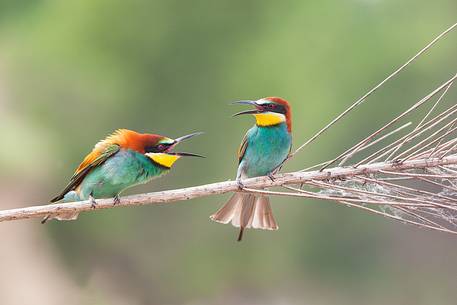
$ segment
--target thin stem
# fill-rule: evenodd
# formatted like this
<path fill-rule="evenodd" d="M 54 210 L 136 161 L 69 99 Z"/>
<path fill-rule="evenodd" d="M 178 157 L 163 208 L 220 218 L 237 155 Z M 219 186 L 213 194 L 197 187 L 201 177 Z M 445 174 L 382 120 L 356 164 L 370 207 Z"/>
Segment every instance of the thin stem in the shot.
<path fill-rule="evenodd" d="M 239 191 L 239 184 L 235 181 L 228 181 L 187 188 L 143 194 L 129 196 L 121 198 L 121 202 L 115 205 L 113 199 L 98 199 L 95 208 L 92 208 L 89 201 L 84 201 L 69 203 L 63 203 L 29 207 L 0 211 L 0 221 L 7 221 L 32 218 L 40 218 L 50 214 L 54 216 L 60 214 L 86 212 L 101 209 L 114 208 L 130 206 L 139 206 L 148 204 L 169 203 L 237 191 Z M 408 160 L 401 164 L 387 163 L 383 162 L 366 165 L 361 166 L 357 168 L 347 167 L 335 167 L 324 171 L 296 172 L 274 175 L 274 182 L 268 177 L 258 177 L 243 180 L 243 184 L 249 188 L 266 188 L 276 186 L 305 183 L 315 180 L 342 179 L 350 179 L 362 175 L 376 174 L 384 171 L 390 174 L 393 170 L 404 176 L 413 175 L 402 171 L 412 169 L 451 165 L 457 165 L 457 156 L 452 155 L 444 158 L 421 159 Z M 456 179 L 457 176 L 448 176 Z M 447 178 L 446 174 L 443 178 Z"/>
<path fill-rule="evenodd" d="M 345 116 L 354 109 L 363 103 L 366 99 L 368 97 L 381 87 L 388 81 L 399 73 L 415 60 L 428 50 L 436 43 L 455 28 L 457 27 L 457 22 L 436 37 L 428 44 L 406 62 L 387 77 L 377 85 L 370 90 L 344 111 L 318 132 L 291 154 L 291 157 L 307 146 L 311 143 L 315 141 L 318 137 L 326 131 L 337 122 Z"/>

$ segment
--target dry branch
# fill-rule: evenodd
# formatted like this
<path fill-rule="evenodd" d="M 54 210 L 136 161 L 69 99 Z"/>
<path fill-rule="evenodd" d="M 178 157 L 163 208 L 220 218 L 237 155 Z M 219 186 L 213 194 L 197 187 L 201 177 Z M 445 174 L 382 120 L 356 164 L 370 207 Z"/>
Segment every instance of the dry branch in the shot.
<path fill-rule="evenodd" d="M 92 208 L 89 201 L 83 201 L 71 203 L 64 203 L 29 207 L 0 211 L 0 222 L 5 221 L 44 217 L 49 214 L 56 215 L 63 213 L 74 212 L 81 212 L 118 207 L 137 206 L 151 204 L 169 203 L 231 192 L 235 191 L 239 191 L 238 184 L 234 181 L 228 181 L 187 188 L 143 194 L 121 197 L 121 203 L 115 205 L 112 199 L 99 199 L 95 208 Z M 401 171 L 427 167 L 434 167 L 452 165 L 457 165 L 457 155 L 441 158 L 414 160 L 410 160 L 400 164 L 392 162 L 386 163 L 384 162 L 372 164 L 355 168 L 351 167 L 337 167 L 320 171 L 320 170 L 308 172 L 294 172 L 276 175 L 274 181 L 267 177 L 260 177 L 244 180 L 243 183 L 246 187 L 248 192 L 253 188 L 260 189 L 277 186 L 300 184 L 315 183 L 315 181 L 327 181 L 345 179 L 362 175 L 367 176 L 378 173 L 381 171 Z M 453 205 L 449 205 L 449 210 L 457 209 Z M 457 174 L 450 176 L 457 179 Z M 320 197 L 317 193 L 316 197 Z"/>

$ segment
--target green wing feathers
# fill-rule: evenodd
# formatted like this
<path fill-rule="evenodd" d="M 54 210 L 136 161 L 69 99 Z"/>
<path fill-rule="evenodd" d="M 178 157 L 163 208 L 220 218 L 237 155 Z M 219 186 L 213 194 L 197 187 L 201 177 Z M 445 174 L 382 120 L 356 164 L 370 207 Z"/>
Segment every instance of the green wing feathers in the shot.
<path fill-rule="evenodd" d="M 241 162 L 243 158 L 247 148 L 248 147 L 247 134 L 246 134 L 243 139 L 238 151 L 238 157 L 239 163 Z"/>
<path fill-rule="evenodd" d="M 108 159 L 115 154 L 120 150 L 120 146 L 115 144 L 107 146 L 102 152 L 99 152 L 94 149 L 84 160 L 91 159 L 91 161 L 83 164 L 85 166 L 80 166 L 70 180 L 70 181 L 63 191 L 57 196 L 52 199 L 51 198 L 51 202 L 56 202 L 64 198 L 65 194 L 77 188 L 83 180 L 88 173 L 94 168 L 104 163 Z"/>

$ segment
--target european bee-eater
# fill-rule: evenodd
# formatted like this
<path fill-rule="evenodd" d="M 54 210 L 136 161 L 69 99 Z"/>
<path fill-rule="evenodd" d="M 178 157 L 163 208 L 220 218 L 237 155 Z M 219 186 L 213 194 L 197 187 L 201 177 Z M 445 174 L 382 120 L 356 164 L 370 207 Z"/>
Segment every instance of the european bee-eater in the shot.
<path fill-rule="evenodd" d="M 292 141 L 291 132 L 291 111 L 288 101 L 278 97 L 269 97 L 254 101 L 240 101 L 235 103 L 253 105 L 255 109 L 237 113 L 233 116 L 248 114 L 255 115 L 256 125 L 249 130 L 244 137 L 238 153 L 239 164 L 236 178 L 240 187 L 243 188 L 242 179 L 267 175 L 272 179 L 272 175 L 279 169 L 290 153 Z M 274 218 L 268 197 L 242 193 L 235 193 L 225 205 L 209 218 L 215 221 L 226 224 L 231 222 L 233 226 L 240 228 L 238 242 L 242 239 L 244 229 L 248 228 L 272 230 L 277 230 L 278 226 Z"/>
<path fill-rule="evenodd" d="M 105 139 L 97 143 L 91 152 L 85 158 L 76 170 L 69 183 L 61 193 L 50 201 L 53 202 L 61 201 L 68 202 L 88 200 L 95 206 L 95 198 L 114 198 L 115 203 L 120 203 L 119 194 L 126 189 L 133 186 L 145 183 L 168 172 L 176 161 L 183 156 L 203 157 L 194 153 L 174 152 L 173 148 L 179 143 L 202 133 L 194 133 L 175 139 L 155 134 L 143 134 L 125 129 L 119 129 Z M 60 220 L 71 220 L 77 217 L 77 212 L 72 214 L 55 216 L 54 218 Z M 43 223 L 53 215 L 49 215 L 43 219 Z"/>

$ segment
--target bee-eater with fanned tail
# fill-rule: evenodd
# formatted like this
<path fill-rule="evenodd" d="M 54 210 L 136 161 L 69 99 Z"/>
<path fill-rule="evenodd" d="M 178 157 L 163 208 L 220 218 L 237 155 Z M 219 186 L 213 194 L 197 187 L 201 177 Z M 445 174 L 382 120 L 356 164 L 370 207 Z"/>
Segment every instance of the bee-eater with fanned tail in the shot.
<path fill-rule="evenodd" d="M 120 202 L 119 196 L 121 192 L 130 187 L 145 183 L 168 172 L 176 161 L 181 157 L 186 156 L 203 157 L 197 154 L 172 151 L 178 143 L 202 133 L 194 133 L 175 139 L 155 134 L 143 134 L 125 129 L 119 129 L 105 139 L 96 144 L 92 152 L 88 154 L 76 170 L 69 183 L 61 193 L 50 201 L 53 202 L 61 201 L 66 202 L 89 200 L 94 207 L 98 198 L 114 198 L 115 204 Z M 42 223 L 51 218 L 62 220 L 72 220 L 77 218 L 78 213 L 70 213 L 66 215 L 49 215 L 43 219 Z"/>
<path fill-rule="evenodd" d="M 256 109 L 240 112 L 234 115 L 253 114 L 257 124 L 247 132 L 243 140 L 238 153 L 239 164 L 236 178 L 241 189 L 243 188 L 242 179 L 260 176 L 268 176 L 273 180 L 273 175 L 282 165 L 290 153 L 292 141 L 291 132 L 291 111 L 288 101 L 278 97 L 269 97 L 254 101 L 240 101 L 235 103 L 252 105 Z M 272 230 L 277 230 L 278 226 L 274 218 L 268 197 L 260 195 L 241 193 L 235 193 L 226 204 L 210 217 L 214 221 L 226 224 L 231 222 L 233 226 L 240 228 L 238 242 L 242 239 L 244 229 L 248 228 Z"/>

